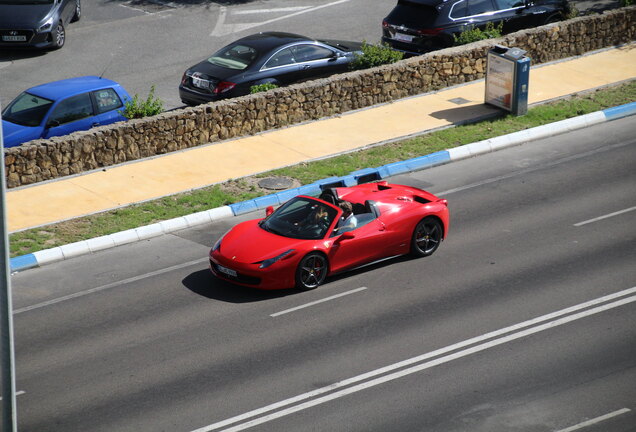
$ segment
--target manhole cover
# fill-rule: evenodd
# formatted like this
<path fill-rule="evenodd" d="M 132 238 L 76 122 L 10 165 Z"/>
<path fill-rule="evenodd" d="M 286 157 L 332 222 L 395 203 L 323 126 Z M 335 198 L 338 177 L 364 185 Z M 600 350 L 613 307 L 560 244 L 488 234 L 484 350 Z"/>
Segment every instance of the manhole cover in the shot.
<path fill-rule="evenodd" d="M 265 178 L 259 181 L 258 184 L 261 188 L 272 190 L 280 190 L 287 189 L 293 185 L 292 180 L 287 178 L 281 177 L 271 177 L 269 178 Z"/>
<path fill-rule="evenodd" d="M 450 99 L 449 102 L 451 102 L 460 105 L 465 104 L 470 102 L 470 101 L 461 97 L 457 97 L 459 98 Z"/>

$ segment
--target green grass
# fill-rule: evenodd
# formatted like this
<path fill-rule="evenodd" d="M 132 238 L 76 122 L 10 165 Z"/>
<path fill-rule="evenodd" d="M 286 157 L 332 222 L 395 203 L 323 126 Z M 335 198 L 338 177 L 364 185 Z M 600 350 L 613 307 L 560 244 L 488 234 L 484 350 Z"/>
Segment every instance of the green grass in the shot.
<path fill-rule="evenodd" d="M 327 177 L 347 175 L 352 171 L 368 167 L 376 167 L 393 162 L 416 157 L 478 141 L 636 101 L 636 80 L 616 87 L 603 89 L 590 93 L 531 108 L 526 116 L 518 117 L 508 115 L 474 124 L 445 129 L 403 141 L 391 143 L 327 159 L 307 163 L 263 173 L 258 177 L 283 176 L 294 178 L 302 184 L 308 184 Z M 9 240 L 12 257 L 95 237 L 109 234 L 249 199 L 269 193 L 255 186 L 253 181 L 239 179 L 199 190 L 172 196 L 47 226 L 11 234 Z"/>

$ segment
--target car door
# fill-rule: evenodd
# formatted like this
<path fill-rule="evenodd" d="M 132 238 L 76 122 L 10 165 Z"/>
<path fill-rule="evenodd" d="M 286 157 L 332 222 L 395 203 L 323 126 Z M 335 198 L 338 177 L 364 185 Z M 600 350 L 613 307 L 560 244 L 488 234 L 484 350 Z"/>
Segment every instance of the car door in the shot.
<path fill-rule="evenodd" d="M 503 32 L 506 33 L 517 31 L 530 26 L 528 15 L 525 13 L 526 9 L 525 0 L 494 0 L 497 10 L 493 17 L 494 25 L 497 26 L 500 21 L 503 22 Z"/>
<path fill-rule="evenodd" d="M 335 237 L 332 245 L 329 250 L 328 257 L 331 271 L 336 272 L 361 265 L 385 257 L 385 249 L 384 244 L 386 240 L 386 229 L 384 224 L 378 219 L 373 219 L 367 223 L 349 232 L 345 235 L 339 235 Z M 346 238 L 352 234 L 354 238 Z"/>
<path fill-rule="evenodd" d="M 283 85 L 287 85 L 296 82 L 298 78 L 299 67 L 295 59 L 291 48 L 287 47 L 276 52 L 268 59 L 260 70 L 259 73 L 254 76 L 254 81 L 259 81 L 267 79 L 274 79 Z"/>
<path fill-rule="evenodd" d="M 345 72 L 347 69 L 347 62 L 345 57 L 336 55 L 336 51 L 320 45 L 314 44 L 299 44 L 291 47 L 296 62 L 299 66 L 299 73 L 297 81 L 304 81 L 328 76 L 336 73 Z"/>
<path fill-rule="evenodd" d="M 95 103 L 96 113 L 93 123 L 94 126 L 99 125 L 105 125 L 124 120 L 126 119 L 118 112 L 124 108 L 124 103 L 113 88 L 106 88 L 91 92 L 91 95 Z"/>
<path fill-rule="evenodd" d="M 80 130 L 88 130 L 94 125 L 93 106 L 90 94 L 87 92 L 64 99 L 58 102 L 52 109 L 45 123 L 45 128 L 42 138 L 65 135 Z"/>
<path fill-rule="evenodd" d="M 60 17 L 65 25 L 70 22 L 75 12 L 76 0 L 55 0 L 60 3 Z"/>

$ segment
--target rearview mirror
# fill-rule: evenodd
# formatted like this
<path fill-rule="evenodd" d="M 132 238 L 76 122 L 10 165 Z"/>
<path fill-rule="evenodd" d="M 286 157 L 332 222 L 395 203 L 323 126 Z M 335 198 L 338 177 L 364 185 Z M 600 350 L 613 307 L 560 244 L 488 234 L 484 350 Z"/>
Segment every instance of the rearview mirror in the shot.
<path fill-rule="evenodd" d="M 273 205 L 272 207 L 271 205 L 266 207 L 266 216 L 270 216 L 274 211 Z"/>

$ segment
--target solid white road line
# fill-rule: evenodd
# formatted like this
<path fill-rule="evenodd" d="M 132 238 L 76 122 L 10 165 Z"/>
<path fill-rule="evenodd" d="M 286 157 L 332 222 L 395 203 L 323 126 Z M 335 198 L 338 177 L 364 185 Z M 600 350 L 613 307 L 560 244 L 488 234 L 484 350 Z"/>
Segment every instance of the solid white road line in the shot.
<path fill-rule="evenodd" d="M 146 274 L 133 277 L 94 288 L 82 291 L 47 301 L 33 305 L 13 310 L 14 315 L 36 309 L 55 304 L 68 300 L 76 298 L 122 285 L 134 282 L 182 268 L 202 263 L 208 261 L 208 257 L 191 261 L 152 272 Z"/>
<path fill-rule="evenodd" d="M 356 289 L 345 292 L 335 295 L 319 300 L 302 305 L 292 308 L 275 313 L 270 315 L 271 317 L 275 317 L 291 312 L 308 307 L 328 301 L 367 289 L 367 287 L 361 287 Z"/>
<path fill-rule="evenodd" d="M 353 393 L 410 374 L 508 342 L 616 307 L 636 301 L 636 286 L 628 289 L 592 300 L 473 338 L 412 358 L 341 381 L 243 414 L 197 429 L 192 432 L 210 432 L 260 415 L 272 411 L 342 388 L 344 389 L 330 394 L 241 424 L 231 428 L 226 431 L 238 431 Z M 343 388 L 365 380 L 469 346 L 489 339 L 493 340 L 439 358 L 350 387 Z M 554 319 L 571 313 L 610 301 L 615 300 L 614 302 L 600 306 L 559 319 Z M 497 339 L 492 339 L 512 332 L 517 332 Z M 525 330 L 520 330 L 528 327 L 532 327 Z"/>
<path fill-rule="evenodd" d="M 622 210 L 618 211 L 595 218 L 574 224 L 577 227 L 602 220 L 608 218 L 636 210 L 636 206 Z"/>
<path fill-rule="evenodd" d="M 555 432 L 572 432 L 583 428 L 589 426 L 593 425 L 617 416 L 632 411 L 626 407 L 622 409 L 618 410 L 602 416 L 589 420 L 567 428 L 563 429 Z"/>

